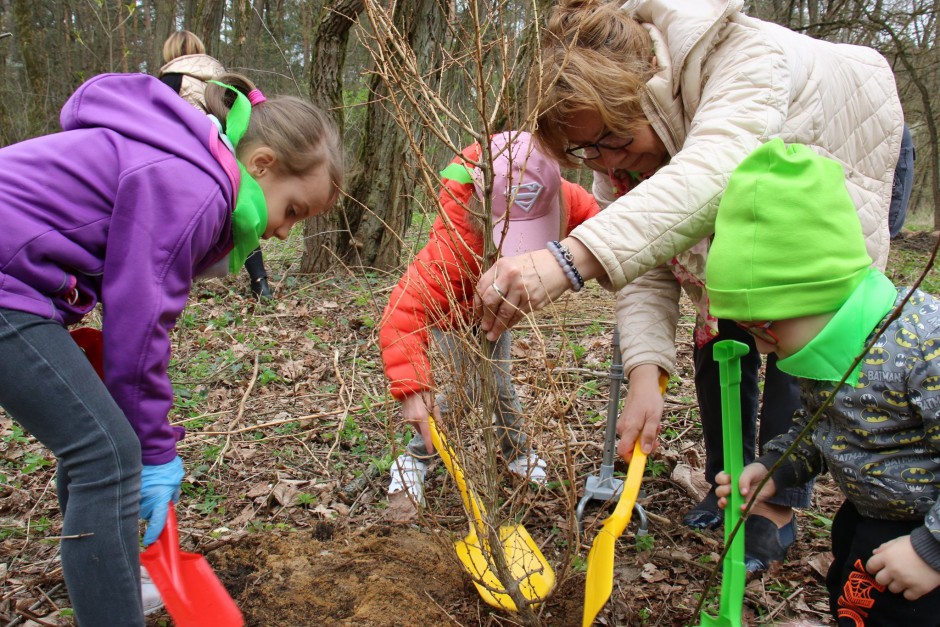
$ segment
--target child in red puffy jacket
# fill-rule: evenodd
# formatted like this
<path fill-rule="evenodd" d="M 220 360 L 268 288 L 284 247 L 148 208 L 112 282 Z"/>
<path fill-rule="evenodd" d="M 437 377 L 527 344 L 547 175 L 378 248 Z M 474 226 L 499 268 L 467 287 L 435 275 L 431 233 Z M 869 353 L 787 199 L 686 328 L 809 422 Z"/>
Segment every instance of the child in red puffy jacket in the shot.
<path fill-rule="evenodd" d="M 467 409 L 460 403 L 480 403 L 480 384 L 468 369 L 473 356 L 465 353 L 459 330 L 472 324 L 473 290 L 480 273 L 483 248 L 483 223 L 478 214 L 482 205 L 482 172 L 472 164 L 480 162 L 481 146 L 473 143 L 444 170 L 440 197 L 441 215 L 435 220 L 428 243 L 417 255 L 393 291 L 380 324 L 380 342 L 383 361 L 393 396 L 402 403 L 402 418 L 416 429 L 406 451 L 393 462 L 389 492 L 390 518 L 410 520 L 424 501 L 423 482 L 433 449 L 428 428 L 429 412 L 444 414 Z M 600 210 L 592 196 L 579 186 L 562 179 L 558 164 L 539 151 L 529 133 L 514 131 L 495 135 L 490 139 L 493 158 L 493 239 L 501 255 L 514 255 L 544 248 L 547 242 L 560 239 Z M 492 374 L 497 397 L 496 417 L 501 452 L 511 472 L 539 485 L 546 481 L 545 463 L 530 447 L 523 429 L 522 408 L 510 376 L 510 335 L 507 331 L 492 345 Z M 457 373 L 467 373 L 464 396 L 447 389 L 432 402 L 431 391 L 434 386 L 428 355 L 430 335 Z"/>

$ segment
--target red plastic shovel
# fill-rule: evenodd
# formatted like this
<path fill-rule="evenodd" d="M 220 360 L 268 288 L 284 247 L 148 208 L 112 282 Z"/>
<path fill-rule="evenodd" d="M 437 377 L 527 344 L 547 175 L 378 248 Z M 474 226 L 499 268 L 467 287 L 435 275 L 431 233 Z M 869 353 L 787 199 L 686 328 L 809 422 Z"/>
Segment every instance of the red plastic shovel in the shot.
<path fill-rule="evenodd" d="M 99 376 L 104 380 L 103 367 L 103 337 L 101 331 L 90 327 L 82 327 L 70 331 L 70 334 L 73 339 L 84 352 Z"/>
<path fill-rule="evenodd" d="M 242 614 L 206 560 L 202 555 L 180 551 L 174 504 L 170 503 L 166 524 L 157 541 L 148 547 L 141 555 L 141 560 L 158 590 L 171 617 L 179 627 L 241 627 L 245 624 Z"/>

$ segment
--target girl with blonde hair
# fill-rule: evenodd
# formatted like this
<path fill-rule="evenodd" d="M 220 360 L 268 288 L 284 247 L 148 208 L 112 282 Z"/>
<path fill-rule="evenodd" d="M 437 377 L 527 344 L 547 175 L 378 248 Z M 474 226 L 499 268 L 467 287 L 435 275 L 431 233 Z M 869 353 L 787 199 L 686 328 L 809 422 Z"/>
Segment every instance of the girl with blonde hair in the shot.
<path fill-rule="evenodd" d="M 164 526 L 169 502 L 177 500 L 185 470 L 176 448 L 184 430 L 168 422 L 174 395 L 167 369 L 171 358 L 171 331 L 185 306 L 193 279 L 217 265 L 237 270 L 262 238 L 286 238 L 293 224 L 332 208 L 343 177 L 342 148 L 332 118 L 311 104 L 292 97 L 265 99 L 244 76 L 226 75 L 207 87 L 206 107 L 212 116 L 201 114 L 155 78 L 141 74 L 111 74 L 88 79 L 66 103 L 60 116 L 63 131 L 0 148 L 0 218 L 6 226 L 0 267 L 0 407 L 48 448 L 57 458 L 57 489 L 62 512 L 61 551 L 63 573 L 77 622 L 83 626 L 144 625 L 140 578 L 138 517 L 149 521 L 143 544 L 154 543 Z M 99 302 L 103 304 L 103 373 L 101 378 L 65 328 L 82 320 Z"/>

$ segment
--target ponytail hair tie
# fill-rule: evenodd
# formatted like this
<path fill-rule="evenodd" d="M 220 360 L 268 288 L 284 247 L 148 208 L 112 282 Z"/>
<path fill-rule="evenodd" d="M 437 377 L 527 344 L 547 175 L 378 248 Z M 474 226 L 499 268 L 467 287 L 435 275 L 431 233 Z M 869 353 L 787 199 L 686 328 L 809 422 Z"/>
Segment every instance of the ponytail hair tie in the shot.
<path fill-rule="evenodd" d="M 255 106 L 266 101 L 267 100 L 263 93 L 258 88 L 252 90 L 248 93 L 247 97 L 251 105 Z"/>

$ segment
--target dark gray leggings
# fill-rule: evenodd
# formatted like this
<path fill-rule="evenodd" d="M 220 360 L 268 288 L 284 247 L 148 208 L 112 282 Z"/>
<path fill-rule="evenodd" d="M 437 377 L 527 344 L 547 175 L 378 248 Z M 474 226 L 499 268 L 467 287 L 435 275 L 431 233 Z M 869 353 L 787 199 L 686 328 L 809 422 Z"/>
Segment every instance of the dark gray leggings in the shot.
<path fill-rule="evenodd" d="M 138 437 L 84 355 L 61 324 L 31 314 L 0 308 L 0 404 L 17 423 L 52 451 L 57 459 L 57 487 L 63 522 L 61 546 L 62 569 L 76 618 L 81 627 L 144 625 L 140 593 L 138 522 L 140 490 L 141 452 Z"/>
<path fill-rule="evenodd" d="M 508 463 L 529 451 L 522 414 L 523 410 L 510 374 L 511 362 L 511 333 L 507 330 L 493 344 L 491 357 L 493 364 L 490 371 L 497 397 L 495 415 L 500 447 L 504 460 Z M 446 358 L 451 364 L 451 372 L 458 381 L 450 380 L 445 383 L 443 393 L 437 395 L 436 401 L 443 416 L 457 411 L 461 416 L 481 403 L 482 384 L 479 378 L 476 357 L 466 349 L 466 338 L 457 333 L 441 331 L 438 327 L 431 327 L 431 334 Z M 421 459 L 431 457 L 420 433 L 416 430 L 406 449 L 414 456 Z M 462 382 L 463 389 L 459 392 L 456 386 Z"/>

